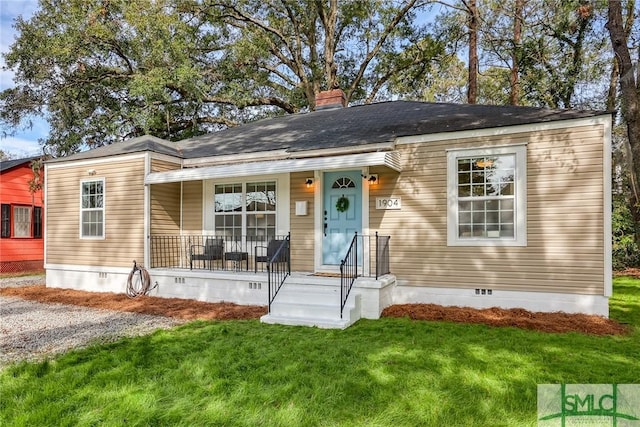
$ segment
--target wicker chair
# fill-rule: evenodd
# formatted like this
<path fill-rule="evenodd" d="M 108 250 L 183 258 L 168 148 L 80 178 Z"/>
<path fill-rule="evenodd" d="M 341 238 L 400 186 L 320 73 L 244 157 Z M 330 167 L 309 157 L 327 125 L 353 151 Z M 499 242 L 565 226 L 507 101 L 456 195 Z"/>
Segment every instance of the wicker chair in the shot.
<path fill-rule="evenodd" d="M 224 239 L 207 238 L 204 245 L 190 245 L 190 269 L 193 269 L 193 261 L 197 261 L 200 260 L 205 261 L 205 267 L 208 260 L 209 264 L 209 269 L 211 271 L 212 261 L 217 260 L 224 260 Z"/>
<path fill-rule="evenodd" d="M 269 262 L 274 255 L 285 240 L 274 239 L 269 242 L 267 246 L 256 246 L 254 252 L 254 272 L 257 273 L 257 266 L 258 262 L 264 263 Z M 281 253 L 277 260 L 273 260 L 276 262 L 285 262 L 287 261 L 285 253 Z M 263 253 L 260 256 L 258 253 L 259 251 Z"/>

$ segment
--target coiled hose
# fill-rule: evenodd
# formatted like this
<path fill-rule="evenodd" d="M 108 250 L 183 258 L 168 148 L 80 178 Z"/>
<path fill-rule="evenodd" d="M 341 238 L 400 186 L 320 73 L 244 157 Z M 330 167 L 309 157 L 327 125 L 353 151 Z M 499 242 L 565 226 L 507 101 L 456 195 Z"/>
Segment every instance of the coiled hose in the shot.
<path fill-rule="evenodd" d="M 136 262 L 134 259 L 133 263 L 133 267 L 132 271 L 128 274 L 126 293 L 128 297 L 133 298 L 142 295 L 146 295 L 151 289 L 151 279 L 149 274 L 147 270 L 143 267 L 138 267 Z"/>

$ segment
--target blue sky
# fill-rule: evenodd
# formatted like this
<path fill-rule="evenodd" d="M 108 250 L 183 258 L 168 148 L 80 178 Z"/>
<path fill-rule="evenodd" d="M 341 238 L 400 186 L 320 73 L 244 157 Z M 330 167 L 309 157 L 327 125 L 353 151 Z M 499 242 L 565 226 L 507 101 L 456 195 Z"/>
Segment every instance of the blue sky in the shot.
<path fill-rule="evenodd" d="M 0 0 L 0 52 L 3 54 L 7 52 L 10 45 L 15 41 L 15 31 L 13 27 L 13 22 L 16 17 L 21 15 L 26 19 L 32 15 L 38 6 L 37 0 Z M 46 137 L 48 133 L 48 127 L 45 121 L 39 120 L 34 123 L 33 129 L 19 132 L 14 136 L 3 138 L 0 135 L 0 149 L 17 157 L 25 157 L 40 154 L 41 149 L 37 139 Z M 13 73 L 0 68 L 0 91 L 13 86 Z M 0 67 L 3 69 L 5 64 L 3 58 L 0 58 Z"/>

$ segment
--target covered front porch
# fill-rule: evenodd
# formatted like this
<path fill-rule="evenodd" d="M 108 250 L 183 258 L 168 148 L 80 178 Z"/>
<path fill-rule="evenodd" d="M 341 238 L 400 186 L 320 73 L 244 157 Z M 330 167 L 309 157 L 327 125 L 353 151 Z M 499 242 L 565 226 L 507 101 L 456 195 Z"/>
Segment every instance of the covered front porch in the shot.
<path fill-rule="evenodd" d="M 390 150 L 363 153 L 302 158 L 265 160 L 209 159 L 176 169 L 176 165 L 153 162 L 145 181 L 150 203 L 145 245 L 145 264 L 158 276 L 173 286 L 172 296 L 252 304 L 269 305 L 269 321 L 287 314 L 299 318 L 302 310 L 311 313 L 324 311 L 312 304 L 324 301 L 334 317 L 337 305 L 338 320 L 354 310 L 360 313 L 359 298 L 353 297 L 352 289 L 366 282 L 368 287 L 390 274 L 389 233 L 379 234 L 370 226 L 370 187 L 378 186 L 380 174 L 387 174 L 390 183 L 399 170 L 398 153 Z M 332 287 L 329 297 L 311 291 L 326 291 Z M 376 308 L 367 317 L 378 317 L 381 311 Z M 300 291 L 295 295 L 287 294 L 294 288 Z"/>
<path fill-rule="evenodd" d="M 305 271 L 296 267 L 296 261 L 291 259 L 291 246 L 295 247 L 295 242 L 289 233 L 285 235 L 276 235 L 268 237 L 258 236 L 237 236 L 223 237 L 205 234 L 165 235 L 153 235 L 149 237 L 150 258 L 149 267 L 155 269 L 188 270 L 198 272 L 266 273 L 270 261 L 275 265 L 287 264 L 289 269 Z M 348 237 L 355 243 L 353 251 L 358 253 L 358 276 L 378 277 L 389 273 L 389 245 L 391 236 L 383 236 L 374 231 L 373 235 L 354 234 Z M 333 272 L 316 272 L 315 276 L 339 277 L 339 268 Z M 286 246 L 282 249 L 287 254 L 273 258 L 280 246 Z M 346 246 L 341 261 L 346 257 L 349 248 Z"/>
<path fill-rule="evenodd" d="M 344 328 L 361 318 L 378 318 L 382 310 L 391 303 L 391 293 L 395 280 L 389 269 L 389 247 L 390 237 L 376 234 L 372 236 L 354 235 L 350 245 L 339 267 L 339 273 L 325 273 L 292 270 L 291 235 L 277 236 L 267 241 L 249 236 L 232 239 L 223 239 L 208 235 L 167 235 L 150 237 L 150 273 L 157 286 L 157 295 L 206 301 L 219 301 L 268 306 L 268 314 L 262 318 L 263 322 L 331 328 Z"/>

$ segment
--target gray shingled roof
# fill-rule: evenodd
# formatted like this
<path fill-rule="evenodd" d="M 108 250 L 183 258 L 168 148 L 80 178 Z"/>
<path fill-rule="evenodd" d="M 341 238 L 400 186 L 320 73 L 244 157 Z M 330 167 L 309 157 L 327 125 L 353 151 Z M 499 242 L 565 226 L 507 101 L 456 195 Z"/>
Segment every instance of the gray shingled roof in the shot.
<path fill-rule="evenodd" d="M 526 107 L 435 103 L 407 101 L 393 101 L 345 108 L 325 109 L 313 112 L 296 114 L 261 120 L 225 130 L 172 143 L 151 137 L 144 137 L 70 156 L 69 160 L 148 150 L 170 154 L 185 158 L 194 158 L 278 150 L 294 152 L 318 149 L 357 146 L 393 141 L 396 137 L 511 126 L 599 116 L 610 113 L 599 111 L 557 110 Z"/>
<path fill-rule="evenodd" d="M 29 163 L 34 160 L 35 160 L 41 157 L 39 156 L 35 156 L 31 157 L 19 159 L 9 160 L 4 161 L 0 161 L 0 172 L 3 172 L 10 169 L 23 164 L 25 163 Z"/>
<path fill-rule="evenodd" d="M 179 157 L 183 157 L 177 143 L 165 140 L 149 135 L 138 137 L 120 143 L 116 143 L 85 151 L 65 157 L 50 160 L 50 162 L 73 160 L 89 159 L 124 154 L 149 151 Z"/>

